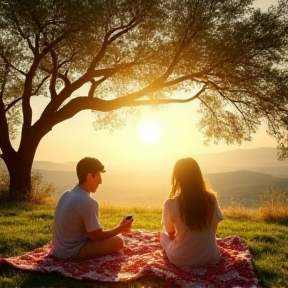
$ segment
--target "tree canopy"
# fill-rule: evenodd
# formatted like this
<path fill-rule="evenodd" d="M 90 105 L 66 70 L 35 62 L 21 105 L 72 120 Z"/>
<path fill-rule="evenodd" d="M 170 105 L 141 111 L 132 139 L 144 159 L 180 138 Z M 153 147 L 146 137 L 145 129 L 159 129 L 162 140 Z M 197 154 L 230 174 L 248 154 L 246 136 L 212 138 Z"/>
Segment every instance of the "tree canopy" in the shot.
<path fill-rule="evenodd" d="M 288 64 L 288 0 L 279 0 L 278 5 L 264 12 L 253 7 L 253 0 L 149 0 L 1 0 L 0 5 L 0 142 L 1 156 L 6 164 L 10 175 L 10 191 L 29 191 L 31 187 L 30 174 L 34 156 L 40 141 L 55 125 L 72 117 L 84 109 L 94 110 L 98 128 L 116 127 L 124 123 L 136 107 L 194 101 L 199 101 L 199 129 L 207 139 L 217 142 L 222 138 L 229 144 L 250 140 L 262 121 L 268 124 L 267 133 L 278 139 L 279 159 L 288 158 Z M 49 102 L 39 118 L 33 123 L 32 118 L 34 112 L 31 107 L 31 98 L 44 96 L 49 98 Z M 14 149 L 11 142 L 17 133 L 21 134 L 19 149 Z M 80 88 L 88 86 L 87 95 L 75 95 Z M 175 97 L 177 91 L 186 91 L 187 98 Z"/>

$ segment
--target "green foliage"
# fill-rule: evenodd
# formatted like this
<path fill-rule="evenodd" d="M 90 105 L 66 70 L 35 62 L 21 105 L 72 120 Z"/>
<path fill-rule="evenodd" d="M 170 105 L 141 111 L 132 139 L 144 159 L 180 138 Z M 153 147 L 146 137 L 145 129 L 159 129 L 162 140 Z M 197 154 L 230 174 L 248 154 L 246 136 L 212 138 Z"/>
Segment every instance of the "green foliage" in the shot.
<path fill-rule="evenodd" d="M 0 195 L 2 195 L 8 193 L 9 187 L 9 175 L 5 172 L 1 172 L 0 177 Z"/>
<path fill-rule="evenodd" d="M 250 140 L 262 120 L 268 124 L 268 133 L 279 141 L 279 158 L 284 159 L 287 155 L 288 72 L 287 68 L 288 20 L 288 2 L 284 0 L 266 13 L 254 8 L 252 0 L 237 1 L 233 0 L 180 0 L 165 0 L 143 1 L 139 0 L 85 1 L 76 0 L 54 1 L 23 0 L 19 1 L 1 0 L 0 5 L 0 145 L 2 157 L 11 174 L 10 193 L 30 194 L 31 186 L 30 174 L 34 155 L 41 139 L 56 125 L 87 109 L 95 111 L 95 128 L 112 130 L 134 120 L 139 112 L 135 107 L 164 105 L 170 103 L 184 103 L 199 99 L 201 117 L 198 127 L 208 141 L 218 142 L 221 138 L 229 144 Z M 32 121 L 35 111 L 31 110 L 32 97 L 50 97 L 38 120 Z M 17 131 L 21 131 L 19 146 L 16 152 L 11 141 L 17 135 Z M 180 91 L 190 92 L 187 99 L 175 96 Z"/>
<path fill-rule="evenodd" d="M 31 192 L 27 195 L 28 199 L 25 200 L 34 204 L 42 204 L 49 203 L 55 195 L 56 190 L 52 183 L 44 183 L 43 181 L 43 177 L 40 172 L 36 172 L 32 173 L 32 188 Z"/>

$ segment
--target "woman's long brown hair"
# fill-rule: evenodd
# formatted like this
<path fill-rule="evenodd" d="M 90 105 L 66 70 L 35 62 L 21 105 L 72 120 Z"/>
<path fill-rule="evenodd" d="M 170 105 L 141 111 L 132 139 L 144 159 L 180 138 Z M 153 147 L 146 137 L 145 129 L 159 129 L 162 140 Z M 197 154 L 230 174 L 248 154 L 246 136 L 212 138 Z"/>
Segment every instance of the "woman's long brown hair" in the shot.
<path fill-rule="evenodd" d="M 198 163 L 192 158 L 184 158 L 177 161 L 174 167 L 171 182 L 172 189 L 169 198 L 172 198 L 179 195 L 180 209 L 180 216 L 183 222 L 192 230 L 201 231 L 210 226 L 214 212 L 213 193 L 208 187 L 204 180 Z"/>

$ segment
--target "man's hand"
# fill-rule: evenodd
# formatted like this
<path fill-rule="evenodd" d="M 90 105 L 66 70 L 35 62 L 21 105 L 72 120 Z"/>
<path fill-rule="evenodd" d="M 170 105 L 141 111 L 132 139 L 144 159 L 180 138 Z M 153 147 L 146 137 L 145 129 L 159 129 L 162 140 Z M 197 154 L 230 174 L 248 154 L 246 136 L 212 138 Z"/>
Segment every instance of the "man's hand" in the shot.
<path fill-rule="evenodd" d="M 101 228 L 87 233 L 91 241 L 100 241 L 105 240 L 109 238 L 113 237 L 121 233 L 130 233 L 133 220 L 134 219 L 126 220 L 123 218 L 122 220 L 116 227 L 109 230 L 104 230 Z"/>
<path fill-rule="evenodd" d="M 123 228 L 122 233 L 127 233 L 131 232 L 132 222 L 133 222 L 133 218 L 128 220 L 127 221 L 124 217 L 121 222 L 119 224 L 120 227 Z"/>

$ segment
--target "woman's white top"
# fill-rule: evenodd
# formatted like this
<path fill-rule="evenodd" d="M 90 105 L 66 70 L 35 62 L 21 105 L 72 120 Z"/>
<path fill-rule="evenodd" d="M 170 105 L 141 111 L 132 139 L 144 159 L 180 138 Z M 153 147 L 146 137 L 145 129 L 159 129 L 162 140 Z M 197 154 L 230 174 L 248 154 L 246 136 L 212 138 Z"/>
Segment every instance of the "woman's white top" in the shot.
<path fill-rule="evenodd" d="M 178 196 L 172 199 L 165 200 L 162 216 L 162 223 L 168 232 L 175 231 L 176 229 L 176 237 L 173 241 L 169 239 L 167 232 L 160 232 L 160 241 L 162 246 L 166 252 L 168 259 L 169 257 L 170 262 L 180 267 L 205 267 L 216 264 L 221 256 L 216 242 L 216 236 L 217 224 L 224 218 L 219 207 L 216 197 L 213 195 L 214 208 L 214 213 L 210 227 L 203 230 L 201 232 L 197 231 L 191 231 L 189 227 L 185 225 L 181 219 L 179 209 L 179 198 Z"/>

